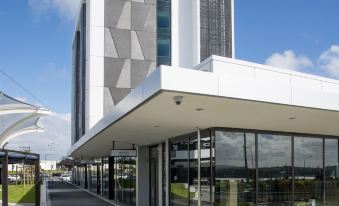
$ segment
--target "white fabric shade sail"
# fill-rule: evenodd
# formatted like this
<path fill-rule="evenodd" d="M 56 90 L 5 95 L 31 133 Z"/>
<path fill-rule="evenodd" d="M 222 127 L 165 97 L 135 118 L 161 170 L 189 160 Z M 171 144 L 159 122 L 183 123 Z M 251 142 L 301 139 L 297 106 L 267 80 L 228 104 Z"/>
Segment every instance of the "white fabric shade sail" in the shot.
<path fill-rule="evenodd" d="M 0 91 L 0 148 L 7 142 L 11 139 L 20 135 L 33 132 L 42 132 L 43 128 L 39 127 L 38 124 L 40 117 L 45 116 L 50 114 L 51 112 L 47 109 L 29 104 L 18 100 L 11 97 Z"/>

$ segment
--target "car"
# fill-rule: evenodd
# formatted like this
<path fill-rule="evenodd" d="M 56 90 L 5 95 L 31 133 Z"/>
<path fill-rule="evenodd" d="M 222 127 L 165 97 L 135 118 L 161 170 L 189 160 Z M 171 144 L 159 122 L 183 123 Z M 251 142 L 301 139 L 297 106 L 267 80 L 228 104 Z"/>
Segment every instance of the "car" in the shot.
<path fill-rule="evenodd" d="M 60 177 L 60 181 L 71 181 L 71 176 L 67 174 L 62 174 Z"/>
<path fill-rule="evenodd" d="M 16 175 L 12 174 L 14 175 L 8 175 L 8 181 L 11 182 L 20 181 L 21 179 L 19 175 Z"/>

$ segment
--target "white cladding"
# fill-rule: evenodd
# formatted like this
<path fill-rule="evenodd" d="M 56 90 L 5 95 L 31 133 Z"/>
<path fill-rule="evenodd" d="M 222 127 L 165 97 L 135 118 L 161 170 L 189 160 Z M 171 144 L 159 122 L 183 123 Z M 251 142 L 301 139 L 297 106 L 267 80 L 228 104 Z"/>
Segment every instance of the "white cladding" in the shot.
<path fill-rule="evenodd" d="M 87 34 L 86 71 L 86 113 L 86 132 L 91 128 L 103 117 L 104 113 L 103 109 L 104 105 L 104 0 L 99 0 L 91 1 L 87 0 L 87 9 L 86 11 L 87 19 L 86 26 Z"/>
<path fill-rule="evenodd" d="M 244 102 L 249 100 L 255 102 L 263 103 L 265 102 L 276 105 L 284 105 L 313 109 L 318 109 L 325 112 L 331 111 L 333 115 L 339 111 L 339 81 L 335 80 L 288 70 L 222 57 L 212 56 L 193 69 L 178 68 L 166 66 L 162 66 L 157 69 L 133 91 L 128 95 L 114 108 L 112 113 L 102 119 L 82 138 L 72 146 L 70 153 L 74 152 L 91 139 L 96 137 L 106 128 L 111 126 L 144 103 L 151 101 L 154 96 L 161 91 L 183 93 L 197 95 L 244 100 Z M 209 125 L 210 128 L 216 125 Z M 322 133 L 324 131 L 319 131 L 318 134 Z"/>
<path fill-rule="evenodd" d="M 194 66 L 200 63 L 200 6 L 199 1 L 195 0 L 172 0 L 171 11 L 171 19 L 172 23 L 171 27 L 172 31 L 172 54 L 172 65 L 176 67 L 192 68 Z"/>

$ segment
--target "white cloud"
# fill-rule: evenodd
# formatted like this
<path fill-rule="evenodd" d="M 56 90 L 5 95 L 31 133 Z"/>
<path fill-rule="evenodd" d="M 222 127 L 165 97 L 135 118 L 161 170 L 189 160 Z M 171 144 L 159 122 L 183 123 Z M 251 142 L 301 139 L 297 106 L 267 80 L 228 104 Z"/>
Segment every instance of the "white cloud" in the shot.
<path fill-rule="evenodd" d="M 339 78 L 339 45 L 332 45 L 329 49 L 325 51 L 320 55 L 319 60 L 320 67 L 326 71 L 329 74 L 334 77 Z"/>
<path fill-rule="evenodd" d="M 36 14 L 41 15 L 47 14 L 51 11 L 56 11 L 60 17 L 70 21 L 74 21 L 76 18 L 78 11 L 80 0 L 28 0 L 28 4 L 30 7 Z"/>
<path fill-rule="evenodd" d="M 43 127 L 46 130 L 42 133 L 31 133 L 22 135 L 15 138 L 10 141 L 6 148 L 17 150 L 20 150 L 20 146 L 30 146 L 33 153 L 40 153 L 40 159 L 45 160 L 45 154 L 47 154 L 47 159 L 54 159 L 52 160 L 60 159 L 65 156 L 71 145 L 71 116 L 69 113 L 65 114 L 58 114 L 54 113 L 51 115 L 43 118 L 39 121 L 39 125 Z M 49 147 L 48 144 L 51 144 L 54 143 L 53 147 Z"/>
<path fill-rule="evenodd" d="M 269 57 L 267 58 L 266 63 L 267 65 L 279 67 L 288 69 L 292 70 L 301 71 L 307 68 L 311 68 L 314 66 L 312 62 L 307 56 L 300 54 L 299 55 L 295 54 L 292 50 L 288 50 L 281 53 L 275 53 Z"/>

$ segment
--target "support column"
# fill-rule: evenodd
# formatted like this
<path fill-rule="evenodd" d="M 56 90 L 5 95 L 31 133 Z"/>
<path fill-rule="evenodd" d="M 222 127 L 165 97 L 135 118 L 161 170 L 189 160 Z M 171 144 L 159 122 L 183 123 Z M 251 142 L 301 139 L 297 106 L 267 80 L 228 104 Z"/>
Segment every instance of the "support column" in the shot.
<path fill-rule="evenodd" d="M 170 151 L 169 148 L 170 144 L 168 139 L 166 139 L 165 148 L 165 152 L 166 158 L 165 156 L 166 171 L 166 175 L 165 173 L 166 177 L 165 179 L 166 183 L 166 206 L 169 206 L 170 198 L 170 175 L 169 160 L 170 154 L 169 156 Z"/>
<path fill-rule="evenodd" d="M 136 177 L 136 205 L 139 206 L 145 206 L 150 204 L 150 194 L 149 189 L 150 191 L 149 184 L 150 179 L 149 176 L 150 172 L 149 171 L 149 148 L 147 147 L 138 147 L 137 149 L 137 153 L 136 172 L 137 172 Z"/>
<path fill-rule="evenodd" d="M 201 142 L 200 132 L 199 128 L 197 128 L 197 132 L 198 148 L 198 206 L 201 206 L 201 144 L 200 146 Z"/>
<path fill-rule="evenodd" d="M 35 162 L 35 170 L 34 174 L 35 174 L 34 180 L 35 188 L 35 204 L 36 206 L 40 206 L 40 180 L 39 182 L 40 176 L 40 161 L 39 156 L 38 158 Z"/>
<path fill-rule="evenodd" d="M 8 153 L 9 152 L 5 151 L 5 154 L 2 160 L 2 206 L 8 206 Z"/>

